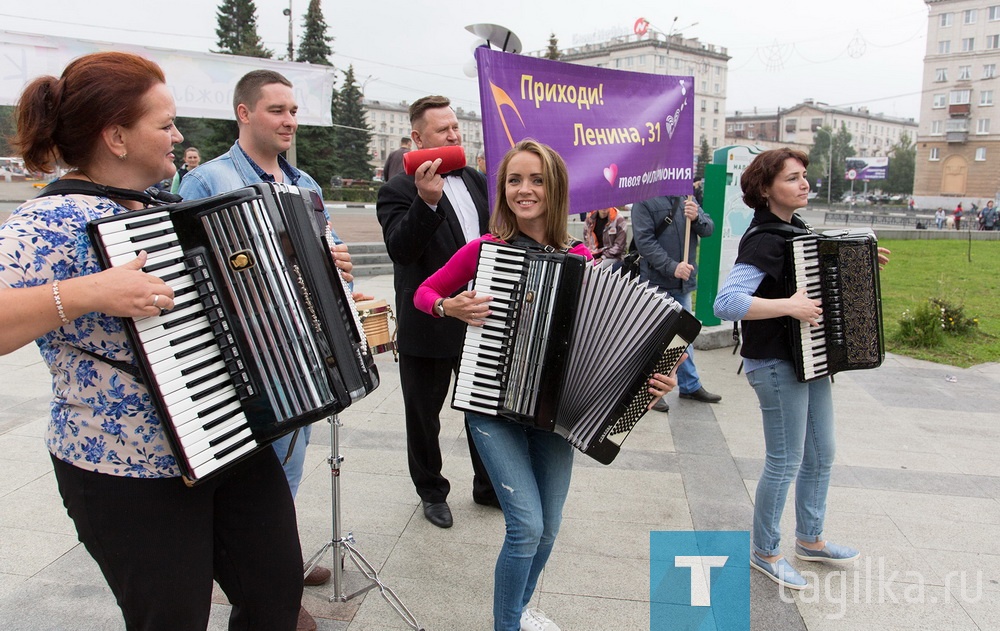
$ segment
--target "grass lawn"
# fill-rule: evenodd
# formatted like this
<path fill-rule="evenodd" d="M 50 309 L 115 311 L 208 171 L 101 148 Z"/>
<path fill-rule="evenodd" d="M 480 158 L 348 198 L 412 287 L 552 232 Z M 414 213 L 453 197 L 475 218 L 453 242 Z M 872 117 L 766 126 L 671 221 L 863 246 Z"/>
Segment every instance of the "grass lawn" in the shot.
<path fill-rule="evenodd" d="M 1000 361 L 1000 241 L 922 240 L 900 240 L 880 239 L 879 245 L 892 251 L 890 262 L 881 273 L 881 290 L 887 351 L 917 358 L 960 367 L 967 367 L 983 363 Z M 979 333 L 967 337 L 945 336 L 944 344 L 935 348 L 917 348 L 905 346 L 895 339 L 900 327 L 899 321 L 905 309 L 912 311 L 933 296 L 963 308 L 965 316 L 979 318 Z"/>

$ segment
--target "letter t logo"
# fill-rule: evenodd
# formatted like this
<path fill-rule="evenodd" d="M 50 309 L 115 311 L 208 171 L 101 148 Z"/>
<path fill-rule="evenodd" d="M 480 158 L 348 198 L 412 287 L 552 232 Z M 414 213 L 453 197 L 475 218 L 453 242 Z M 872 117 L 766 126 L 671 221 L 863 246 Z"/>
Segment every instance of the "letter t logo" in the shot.
<path fill-rule="evenodd" d="M 728 559 L 728 556 L 675 556 L 674 567 L 687 567 L 691 569 L 690 583 L 691 606 L 698 606 L 711 607 L 711 583 L 710 568 L 717 567 L 723 567 Z"/>

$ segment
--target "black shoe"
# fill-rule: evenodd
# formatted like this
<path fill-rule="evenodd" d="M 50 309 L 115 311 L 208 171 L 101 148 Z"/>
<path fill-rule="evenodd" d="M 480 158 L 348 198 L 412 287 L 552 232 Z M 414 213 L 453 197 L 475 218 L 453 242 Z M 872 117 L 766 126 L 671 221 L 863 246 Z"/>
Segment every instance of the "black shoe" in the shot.
<path fill-rule="evenodd" d="M 429 503 L 431 502 L 423 502 L 423 510 L 425 518 L 434 525 L 440 528 L 450 528 L 453 524 L 453 517 L 447 502 Z"/>
<path fill-rule="evenodd" d="M 659 412 L 669 412 L 669 404 L 665 401 L 663 397 L 662 397 L 652 406 L 652 410 Z"/>
<path fill-rule="evenodd" d="M 498 508 L 501 508 L 499 501 L 495 494 L 493 493 L 486 495 L 473 495 L 474 502 L 480 505 Z"/>
<path fill-rule="evenodd" d="M 716 403 L 721 401 L 722 397 L 718 395 L 709 392 L 702 387 L 692 393 L 680 393 L 680 398 L 687 399 L 691 399 L 706 403 Z"/>

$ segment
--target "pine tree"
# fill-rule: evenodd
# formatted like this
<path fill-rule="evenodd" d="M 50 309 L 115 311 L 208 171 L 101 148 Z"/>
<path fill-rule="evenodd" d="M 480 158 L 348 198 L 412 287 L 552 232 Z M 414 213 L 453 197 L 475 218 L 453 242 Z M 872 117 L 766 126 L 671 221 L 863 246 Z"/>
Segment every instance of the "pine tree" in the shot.
<path fill-rule="evenodd" d="M 216 32 L 218 38 L 217 45 L 220 53 L 257 57 L 268 58 L 273 57 L 273 52 L 263 47 L 263 43 L 257 31 L 256 8 L 253 0 L 223 0 L 217 12 L 218 25 Z"/>
<path fill-rule="evenodd" d="M 558 46 L 558 41 L 555 34 L 551 32 L 548 45 L 544 58 L 552 60 L 558 60 L 561 55 Z"/>
<path fill-rule="evenodd" d="M 366 180 L 372 178 L 372 168 L 369 162 L 370 129 L 366 122 L 366 110 L 361 92 L 356 82 L 352 64 L 344 74 L 343 86 L 335 99 L 333 113 L 335 128 L 335 154 L 337 158 L 339 175 L 343 178 L 362 179 Z"/>
<path fill-rule="evenodd" d="M 704 177 L 705 166 L 712 161 L 711 150 L 706 138 L 703 136 L 701 140 L 701 144 L 697 161 L 695 177 Z"/>
<path fill-rule="evenodd" d="M 327 35 L 328 27 L 323 16 L 320 0 L 310 0 L 309 6 L 303 20 L 304 33 L 299 44 L 299 49 L 296 61 L 330 66 L 334 65 L 328 59 L 333 52 L 330 45 L 334 38 Z"/>
<path fill-rule="evenodd" d="M 256 14 L 256 6 L 253 0 L 222 0 L 217 13 L 217 44 L 219 53 L 266 58 L 271 58 L 273 53 L 264 47 L 257 31 Z M 178 117 L 176 124 L 181 133 L 185 135 L 184 147 L 193 146 L 198 147 L 204 162 L 228 151 L 238 136 L 238 126 L 234 120 L 207 119 L 197 119 Z"/>
<path fill-rule="evenodd" d="M 321 185 L 325 185 L 337 172 L 337 161 L 335 151 L 335 128 L 319 126 L 299 126 L 296 136 L 296 145 L 298 166 L 314 177 Z M 296 61 L 328 66 L 332 66 L 329 57 L 333 52 L 329 44 L 334 39 L 326 34 L 328 28 L 323 17 L 320 0 L 311 0 L 303 21 L 304 34 L 301 39 Z M 331 101 L 331 112 L 334 105 Z"/>

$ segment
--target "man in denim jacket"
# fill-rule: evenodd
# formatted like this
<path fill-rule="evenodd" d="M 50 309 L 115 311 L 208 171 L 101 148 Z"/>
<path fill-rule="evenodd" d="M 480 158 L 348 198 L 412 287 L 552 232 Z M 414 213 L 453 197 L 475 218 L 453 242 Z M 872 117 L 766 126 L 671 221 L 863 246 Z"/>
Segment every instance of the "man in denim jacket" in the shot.
<path fill-rule="evenodd" d="M 181 180 L 179 194 L 186 200 L 214 196 L 261 182 L 277 182 L 314 190 L 322 197 L 321 188 L 311 176 L 289 164 L 280 154 L 290 148 L 297 126 L 296 115 L 297 109 L 290 82 L 279 73 L 268 70 L 254 70 L 239 79 L 234 92 L 234 107 L 239 128 L 239 138 L 228 152 L 194 169 Z M 306 448 L 309 442 L 311 426 L 305 426 L 300 432 L 287 434 L 272 444 L 283 465 L 293 498 L 302 478 Z M 333 232 L 336 248 L 334 254 L 338 266 L 350 281 L 351 264 L 347 248 Z M 318 565 L 305 580 L 306 585 L 322 584 L 329 579 L 330 571 Z M 302 610 L 300 614 L 300 628 L 316 628 L 315 623 L 302 625 L 303 614 L 310 616 Z"/>

